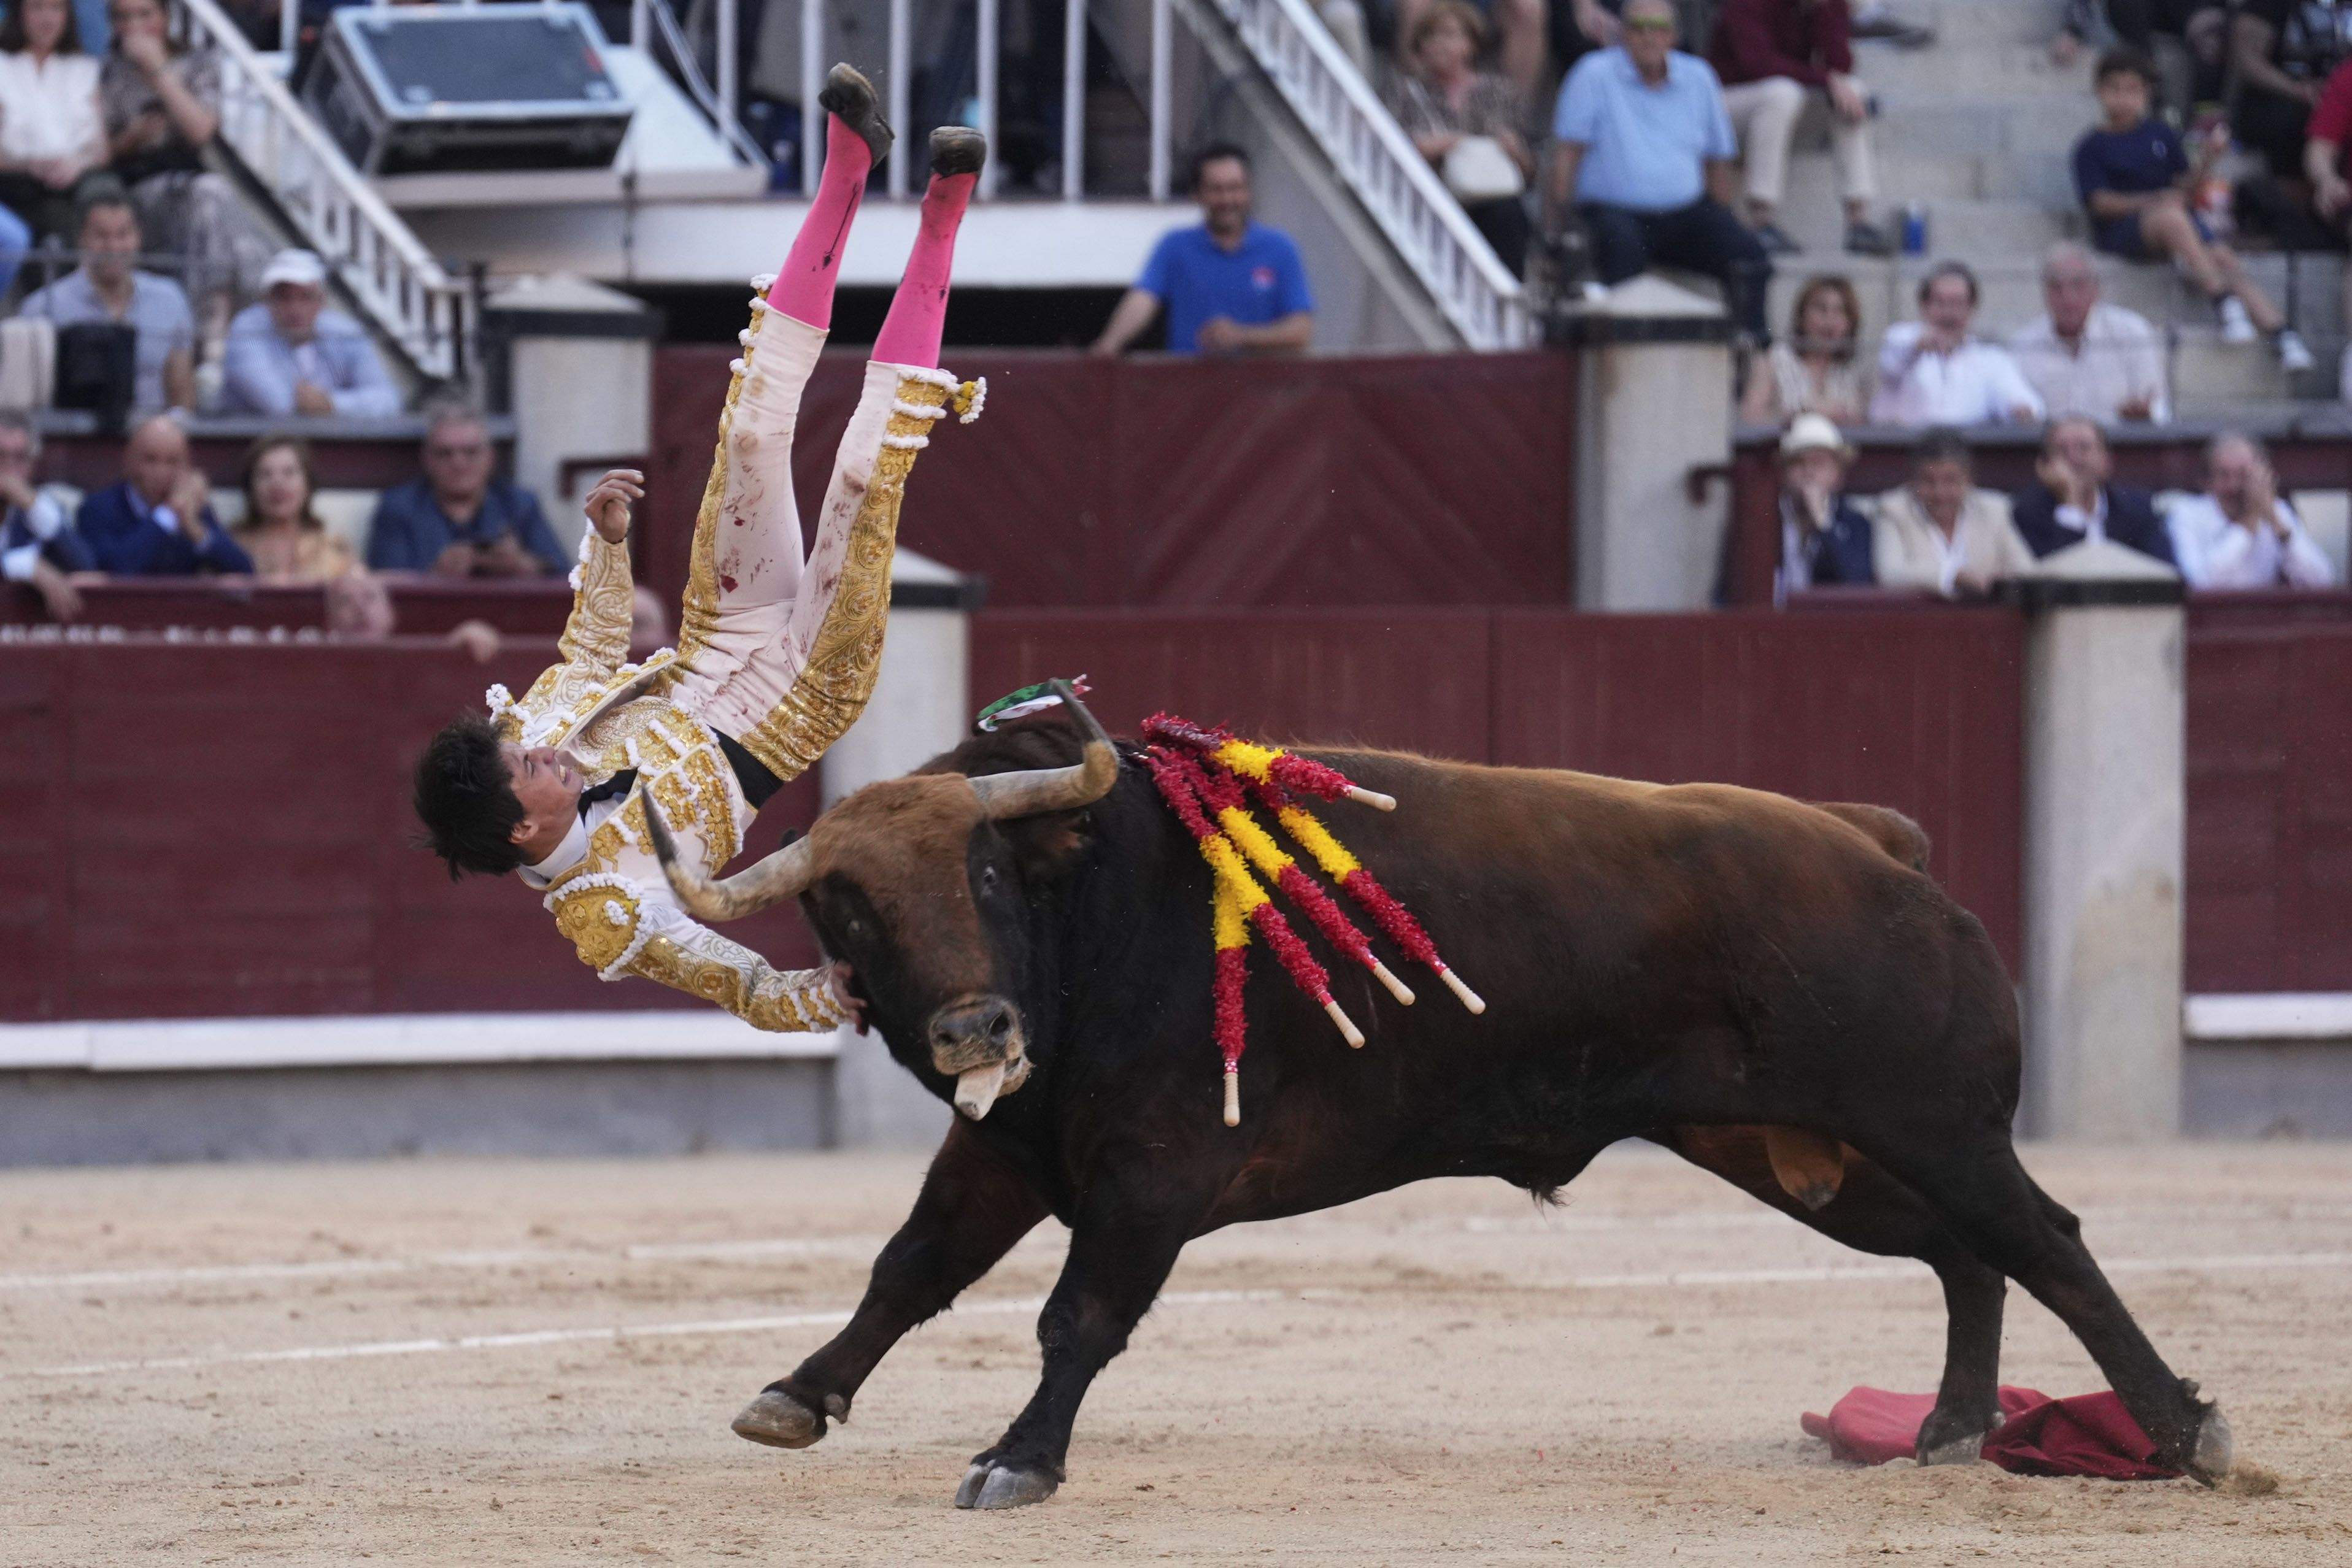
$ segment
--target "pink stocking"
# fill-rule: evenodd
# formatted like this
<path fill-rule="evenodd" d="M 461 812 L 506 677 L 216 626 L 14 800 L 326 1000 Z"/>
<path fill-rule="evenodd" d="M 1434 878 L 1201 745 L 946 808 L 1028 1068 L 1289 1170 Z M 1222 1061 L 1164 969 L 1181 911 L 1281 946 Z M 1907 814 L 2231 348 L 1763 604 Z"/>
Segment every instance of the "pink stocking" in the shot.
<path fill-rule="evenodd" d="M 829 115 L 825 158 L 817 192 L 767 298 L 771 307 L 820 331 L 829 329 L 834 293 L 842 255 L 871 171 L 871 153 L 867 141 L 837 117 Z"/>
<path fill-rule="evenodd" d="M 978 177 L 976 173 L 931 178 L 921 205 L 919 230 L 901 280 L 871 354 L 874 361 L 929 369 L 939 367 L 956 234 Z"/>

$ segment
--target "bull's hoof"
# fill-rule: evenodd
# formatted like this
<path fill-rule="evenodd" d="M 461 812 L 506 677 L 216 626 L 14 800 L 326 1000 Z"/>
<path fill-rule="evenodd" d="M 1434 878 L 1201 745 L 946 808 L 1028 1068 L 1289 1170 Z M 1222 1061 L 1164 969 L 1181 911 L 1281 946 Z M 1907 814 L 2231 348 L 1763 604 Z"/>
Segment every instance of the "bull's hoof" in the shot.
<path fill-rule="evenodd" d="M 731 1423 L 731 1430 L 740 1437 L 764 1445 L 796 1449 L 812 1446 L 825 1434 L 824 1420 L 780 1387 L 763 1390 Z"/>
<path fill-rule="evenodd" d="M 2217 1406 L 2209 1406 L 2205 1408 L 2187 1468 L 2190 1475 L 2208 1486 L 2217 1485 L 2230 1472 L 2234 1461 L 2234 1441 L 2228 1421 Z"/>
<path fill-rule="evenodd" d="M 1024 1506 L 1045 1500 L 1055 1492 L 1060 1480 L 1049 1471 L 1019 1467 L 1004 1461 L 975 1462 L 969 1468 L 957 1490 L 953 1505 L 960 1509 L 1000 1510 Z"/>
<path fill-rule="evenodd" d="M 1924 1441 L 1916 1453 L 1916 1462 L 1922 1466 L 1949 1465 L 1979 1462 L 1986 1433 L 1965 1434 L 1930 1444 Z"/>

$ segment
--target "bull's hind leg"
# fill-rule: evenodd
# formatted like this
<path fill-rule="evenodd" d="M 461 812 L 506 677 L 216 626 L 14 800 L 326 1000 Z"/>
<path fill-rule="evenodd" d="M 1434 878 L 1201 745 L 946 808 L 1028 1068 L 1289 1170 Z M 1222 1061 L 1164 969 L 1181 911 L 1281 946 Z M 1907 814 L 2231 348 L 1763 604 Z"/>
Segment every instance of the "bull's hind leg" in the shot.
<path fill-rule="evenodd" d="M 1857 1155 L 1846 1157 L 1832 1195 L 1816 1208 L 1787 1191 L 1768 1152 L 1766 1129 L 1756 1127 L 1678 1127 L 1660 1140 L 1679 1154 L 1780 1211 L 1845 1245 L 1874 1255 L 1916 1258 L 1935 1270 L 1948 1308 L 1947 1354 L 1936 1407 L 1921 1428 L 1916 1451 L 1922 1464 L 1974 1461 L 1985 1437 L 2000 1421 L 1997 1384 L 2006 1281 L 1974 1254 L 1916 1194 L 1876 1164 Z"/>
<path fill-rule="evenodd" d="M 2063 1322 L 2088 1351 L 2131 1415 L 2156 1445 L 2158 1459 L 2211 1483 L 2227 1472 L 2231 1461 L 2231 1432 L 2217 1407 L 2196 1397 L 2196 1385 L 2174 1375 L 2118 1297 L 2081 1239 L 2076 1218 L 2041 1190 L 2019 1164 L 2007 1129 L 1966 1128 L 1910 1122 L 1851 1140 L 1898 1174 L 1984 1261 L 2017 1281 Z"/>
<path fill-rule="evenodd" d="M 935 1157 L 912 1212 L 877 1258 L 866 1291 L 847 1326 L 789 1375 L 768 1385 L 731 1424 L 739 1437 L 784 1448 L 808 1447 L 824 1436 L 828 1417 L 845 1421 L 851 1401 L 877 1364 L 907 1332 L 943 1311 L 1046 1215 L 1046 1206 L 1028 1183 L 986 1150 L 966 1123 L 959 1117 Z"/>

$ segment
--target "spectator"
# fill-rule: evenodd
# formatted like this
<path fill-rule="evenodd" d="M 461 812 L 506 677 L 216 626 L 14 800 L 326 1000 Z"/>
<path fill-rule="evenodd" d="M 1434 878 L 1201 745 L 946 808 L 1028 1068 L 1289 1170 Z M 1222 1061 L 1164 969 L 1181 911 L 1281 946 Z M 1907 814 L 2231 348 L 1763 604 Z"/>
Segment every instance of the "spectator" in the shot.
<path fill-rule="evenodd" d="M 2169 538 L 2147 491 L 2112 484 L 2113 458 L 2098 424 L 2088 416 L 2077 414 L 2056 418 L 2045 429 L 2034 482 L 2013 497 L 2012 517 L 2018 532 L 2037 559 L 2081 543 L 2104 540 L 2125 546 L 2171 566 L 2174 562 Z"/>
<path fill-rule="evenodd" d="M 1979 297 L 1976 276 L 1963 262 L 1944 260 L 1922 277 L 1916 292 L 1921 319 L 1890 326 L 1882 345 L 1871 414 L 1873 423 L 1911 426 L 1961 426 L 1984 423 L 2036 422 L 2043 416 L 2043 402 L 2006 350 L 1974 337 L 1971 326 Z"/>
<path fill-rule="evenodd" d="M 1776 340 L 1765 353 L 1751 357 L 1740 410 L 1741 418 L 1751 423 L 1782 424 L 1803 413 L 1817 413 L 1840 424 L 1863 423 L 1866 416 L 1868 392 L 1857 357 L 1860 309 L 1852 284 L 1843 277 L 1826 276 L 1810 278 L 1795 297 L 1788 336 Z"/>
<path fill-rule="evenodd" d="M 468 406 L 450 402 L 429 409 L 422 457 L 425 476 L 383 492 L 370 525 L 367 565 L 377 570 L 426 571 L 453 578 L 534 576 L 564 571 L 567 557 L 530 492 L 494 478 L 496 455 L 483 416 Z"/>
<path fill-rule="evenodd" d="M 1203 211 L 1203 224 L 1164 235 L 1092 348 L 1097 355 L 1115 355 L 1143 332 L 1162 305 L 1167 310 L 1167 350 L 1179 354 L 1285 354 L 1303 351 L 1311 340 L 1313 303 L 1297 248 L 1288 235 L 1253 221 L 1251 172 L 1247 152 L 1233 143 L 1214 143 L 1201 152 L 1194 163 L 1192 193 Z"/>
<path fill-rule="evenodd" d="M 2011 350 L 2025 378 L 2052 413 L 2082 413 L 2105 422 L 2168 423 L 2171 418 L 2163 340 L 2152 323 L 2136 312 L 2100 301 L 2101 280 L 2095 263 L 2080 246 L 2062 241 L 2045 252 L 2042 277 L 2045 311 L 2011 339 Z"/>
<path fill-rule="evenodd" d="M 1748 216 L 1766 251 L 1794 255 L 1800 248 L 1774 222 L 1783 188 L 1790 145 L 1810 95 L 1819 91 L 1828 102 L 1832 152 L 1837 163 L 1846 221 L 1845 249 L 1852 254 L 1881 257 L 1893 249 L 1885 235 L 1869 221 L 1869 208 L 1877 196 L 1867 91 L 1853 74 L 1847 0 L 1726 0 L 1716 18 L 1707 57 L 1722 81 L 1726 110 L 1743 143 Z"/>
<path fill-rule="evenodd" d="M 1546 68 L 1548 23 L 1546 0 L 1489 0 L 1473 15 L 1482 12 L 1500 38 L 1497 63 L 1502 77 L 1521 95 L 1533 93 Z M 1420 42 L 1428 14 L 1444 0 L 1396 0 L 1394 25 L 1401 69 L 1411 71 L 1419 65 Z"/>
<path fill-rule="evenodd" d="M 23 316 L 49 319 L 60 328 L 84 324 L 128 325 L 134 330 L 135 341 L 131 412 L 141 414 L 194 407 L 195 393 L 193 363 L 194 327 L 188 302 L 178 283 L 135 268 L 143 241 L 131 199 L 112 189 L 85 203 L 78 237 L 82 263 L 76 270 L 26 297 L 19 309 Z"/>
<path fill-rule="evenodd" d="M 2176 502 L 2168 517 L 2175 557 L 2185 579 L 2196 588 L 2330 587 L 2336 582 L 2333 564 L 2310 537 L 2294 508 L 2279 493 L 2276 476 L 2260 442 L 2241 434 L 2218 434 L 2207 447 L 2207 492 Z"/>
<path fill-rule="evenodd" d="M 1960 433 L 1947 427 L 1927 431 L 1914 450 L 1913 476 L 1908 485 L 1880 497 L 1873 537 L 1874 563 L 1881 586 L 1927 589 L 1948 598 L 1988 591 L 1994 580 L 2032 572 L 2034 557 L 2014 528 L 2006 497 L 1971 486 L 1971 455 Z"/>
<path fill-rule="evenodd" d="M 1675 14 L 1667 0 L 1630 0 L 1623 12 L 1624 44 L 1589 54 L 1570 71 L 1559 94 L 1546 200 L 1547 221 L 1557 225 L 1570 206 L 1590 229 L 1599 279 L 1612 286 L 1642 272 L 1654 261 L 1710 273 L 1721 280 L 1733 319 L 1759 343 L 1769 338 L 1763 313 L 1771 265 L 1762 246 L 1728 207 L 1737 146 L 1714 71 L 1704 61 L 1675 50 Z"/>
<path fill-rule="evenodd" d="M 192 463 L 188 440 L 176 420 L 156 414 L 135 428 L 124 450 L 125 480 L 87 497 L 78 514 L 78 526 L 101 570 L 119 576 L 160 576 L 251 572 L 252 561 L 226 534 L 211 507 L 207 482 Z"/>
<path fill-rule="evenodd" d="M 2290 374 L 2311 368 L 2313 356 L 2267 298 L 2246 276 L 2234 252 L 2219 242 L 2190 205 L 2193 193 L 2209 174 L 2227 142 L 2221 134 L 2208 135 L 2193 167 L 2171 127 L 2148 112 L 2152 68 L 2136 50 L 2115 49 L 2101 57 L 2095 73 L 2103 121 L 2077 141 L 2073 157 L 2074 180 L 2099 249 L 2128 260 L 2169 259 L 2201 287 L 2213 304 L 2225 342 L 2252 342 L 2258 330 L 2272 334 L 2279 362 Z"/>
<path fill-rule="evenodd" d="M 1548 7 L 1547 30 L 1554 62 L 1564 76 L 1588 53 L 1621 43 L 1623 0 L 1552 0 Z"/>
<path fill-rule="evenodd" d="M 39 437 L 26 413 L 0 410 L 0 569 L 5 581 L 26 583 L 39 594 L 51 619 L 64 623 L 77 619 L 82 611 L 80 594 L 67 574 L 95 570 L 96 560 L 56 497 L 35 487 L 31 478 L 39 455 Z"/>
<path fill-rule="evenodd" d="M 254 561 L 257 576 L 276 582 L 321 585 L 325 591 L 330 631 L 355 640 L 374 640 L 390 635 L 395 626 L 393 607 L 381 580 L 363 569 L 349 543 L 329 533 L 315 511 L 316 476 L 308 444 L 294 436 L 263 436 L 248 450 L 240 474 L 246 514 L 230 536 Z"/>
<path fill-rule="evenodd" d="M 2238 83 L 2235 131 L 2240 143 L 2263 156 L 2273 175 L 2291 179 L 2302 171 L 2307 123 L 2324 80 L 2352 51 L 2352 0 L 2239 0 L 2231 35 L 2231 60 Z"/>
<path fill-rule="evenodd" d="M 1780 499 L 1781 560 L 1775 586 L 1775 603 L 1784 603 L 1788 593 L 1821 585 L 1868 585 L 1875 582 L 1871 525 L 1843 492 L 1843 479 L 1855 455 L 1834 423 L 1820 413 L 1799 414 L 1780 444 L 1782 482 Z"/>
<path fill-rule="evenodd" d="M 69 231 L 79 184 L 105 162 L 106 149 L 98 96 L 99 63 L 83 52 L 69 0 L 15 0 L 0 27 L 0 201 L 40 237 Z"/>
<path fill-rule="evenodd" d="M 219 131 L 220 64 L 210 47 L 193 49 L 171 37 L 163 0 L 110 0 L 112 42 L 101 66 L 100 94 L 112 171 L 130 191 L 147 240 L 154 252 L 185 257 L 187 288 L 205 310 L 205 341 L 217 346 L 237 296 L 257 291 L 271 247 L 226 178 L 205 168 L 201 151 Z"/>
<path fill-rule="evenodd" d="M 33 235 L 30 227 L 12 211 L 0 205 L 0 297 L 5 297 L 11 289 L 23 259 L 31 248 Z"/>
<path fill-rule="evenodd" d="M 269 414 L 383 418 L 399 413 L 402 401 L 365 331 L 347 315 L 325 307 L 326 267 L 315 252 L 286 248 L 272 257 L 262 276 L 265 301 L 240 311 L 230 324 L 225 366 L 223 410 Z"/>
<path fill-rule="evenodd" d="M 1504 77 L 1473 68 L 1484 28 L 1477 12 L 1465 0 L 1434 0 L 1423 8 L 1408 49 L 1409 69 L 1391 76 L 1385 94 L 1391 110 L 1420 152 L 1439 171 L 1472 221 L 1513 277 L 1523 275 L 1530 226 L 1523 194 L 1536 166 L 1522 129 L 1525 99 Z"/>

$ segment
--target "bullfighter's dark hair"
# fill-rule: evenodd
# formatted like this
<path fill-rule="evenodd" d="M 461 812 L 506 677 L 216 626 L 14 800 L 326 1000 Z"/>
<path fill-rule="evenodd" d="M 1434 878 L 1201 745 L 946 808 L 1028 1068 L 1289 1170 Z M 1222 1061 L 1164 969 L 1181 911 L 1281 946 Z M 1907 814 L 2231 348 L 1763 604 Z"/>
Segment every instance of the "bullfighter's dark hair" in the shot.
<path fill-rule="evenodd" d="M 1213 162 L 1230 160 L 1239 162 L 1246 172 L 1252 168 L 1252 159 L 1247 151 L 1238 143 L 1229 141 L 1217 141 L 1205 145 L 1197 152 L 1192 161 L 1187 189 L 1193 192 L 1198 191 L 1207 166 Z"/>
<path fill-rule="evenodd" d="M 446 862 L 453 882 L 467 872 L 497 876 L 509 873 L 524 864 L 523 853 L 511 836 L 527 814 L 509 782 L 509 771 L 494 728 L 484 716 L 463 715 L 436 734 L 415 767 L 413 804 L 427 832 L 424 844 Z"/>

